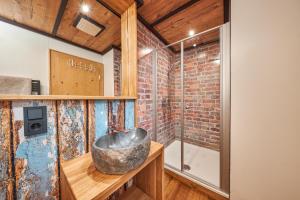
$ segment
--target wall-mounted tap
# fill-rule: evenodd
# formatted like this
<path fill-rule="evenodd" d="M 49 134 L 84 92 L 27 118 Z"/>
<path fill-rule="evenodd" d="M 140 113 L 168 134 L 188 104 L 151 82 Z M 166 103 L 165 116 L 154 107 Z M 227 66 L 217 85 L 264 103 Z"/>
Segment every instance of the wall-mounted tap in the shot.
<path fill-rule="evenodd" d="M 111 122 L 108 124 L 108 129 L 107 133 L 110 134 L 114 134 L 120 132 L 126 133 L 129 131 L 124 129 L 119 128 L 115 127 L 117 126 Z"/>

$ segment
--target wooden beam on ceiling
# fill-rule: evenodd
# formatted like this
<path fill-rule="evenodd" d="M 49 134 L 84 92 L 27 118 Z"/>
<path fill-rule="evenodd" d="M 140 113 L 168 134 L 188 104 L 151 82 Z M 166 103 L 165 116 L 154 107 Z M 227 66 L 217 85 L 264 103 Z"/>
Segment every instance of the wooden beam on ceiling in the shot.
<path fill-rule="evenodd" d="M 68 2 L 68 0 L 61 0 L 60 8 L 59 9 L 56 19 L 52 32 L 53 35 L 56 35 L 57 32 L 62 18 Z"/>
<path fill-rule="evenodd" d="M 109 5 L 102 0 L 97 0 L 98 4 L 99 3 L 114 14 L 120 18 L 121 18 L 121 14 L 120 14 L 116 11 Z"/>
<path fill-rule="evenodd" d="M 230 21 L 230 5 L 231 1 L 229 0 L 224 0 L 224 4 L 223 2 L 224 6 L 224 23 L 226 23 Z"/>
<path fill-rule="evenodd" d="M 186 3 L 174 10 L 170 12 L 164 16 L 161 17 L 152 23 L 151 26 L 154 26 L 160 23 L 176 14 L 187 8 L 200 1 L 201 0 L 190 0 L 190 1 Z"/>
<path fill-rule="evenodd" d="M 169 44 L 160 34 L 160 33 L 153 28 L 140 14 L 137 14 L 137 17 L 140 22 L 151 32 L 161 41 L 166 45 L 170 45 Z M 173 47 L 169 47 L 169 49 L 173 51 L 174 53 L 176 52 Z"/>
<path fill-rule="evenodd" d="M 137 8 L 141 7 L 143 5 L 144 1 L 145 0 L 135 0 L 136 2 Z"/>

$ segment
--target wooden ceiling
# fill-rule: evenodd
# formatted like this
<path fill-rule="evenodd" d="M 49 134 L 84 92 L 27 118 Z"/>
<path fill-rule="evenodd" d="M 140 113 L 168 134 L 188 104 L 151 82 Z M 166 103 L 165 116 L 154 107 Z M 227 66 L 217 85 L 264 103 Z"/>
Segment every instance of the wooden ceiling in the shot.
<path fill-rule="evenodd" d="M 41 1 L 36 0 L 34 1 L 26 0 L 22 1 L 8 0 L 0 0 L 0 16 L 2 17 L 33 28 L 47 33 L 51 33 L 61 4 L 60 0 L 47 1 L 39 0 Z"/>
<path fill-rule="evenodd" d="M 0 20 L 20 26 L 31 30 L 78 46 L 101 54 L 105 53 L 113 47 L 120 47 L 121 30 L 120 21 L 120 16 L 135 0 L 24 0 L 20 1 L 14 0 L 0 0 Z M 138 0 L 138 18 L 145 25 L 158 37 L 166 44 L 172 43 L 182 39 L 188 36 L 188 31 L 193 30 L 197 33 L 222 24 L 226 21 L 229 0 Z M 88 4 L 91 9 L 86 15 L 98 23 L 105 27 L 104 31 L 95 37 L 89 35 L 75 28 L 73 24 L 76 19 L 80 14 L 80 7 L 83 3 Z M 218 34 L 212 33 L 201 39 L 201 43 L 206 43 L 218 39 Z M 179 51 L 179 46 L 174 46 L 172 50 Z"/>
<path fill-rule="evenodd" d="M 141 21 L 151 29 L 152 29 L 154 33 L 163 40 L 165 44 L 171 44 L 189 36 L 188 34 L 191 29 L 196 33 L 198 33 L 207 30 L 225 23 L 225 14 L 224 10 L 227 9 L 228 1 L 220 0 L 175 0 L 171 1 L 163 0 L 144 0 L 143 5 L 139 9 L 139 17 Z M 208 43 L 219 39 L 218 31 L 213 32 L 215 33 L 206 34 L 204 38 L 200 39 L 201 43 Z M 179 51 L 179 45 L 172 47 L 175 51 Z M 184 45 L 189 48 L 193 43 L 189 42 Z"/>
<path fill-rule="evenodd" d="M 87 16 L 105 27 L 104 31 L 100 33 L 96 38 L 88 34 L 81 31 L 73 26 L 75 20 L 80 13 L 81 2 L 77 0 L 69 0 L 66 7 L 57 32 L 57 36 L 64 39 L 72 42 L 78 44 L 82 45 L 100 52 L 104 51 L 112 46 L 120 46 L 120 39 L 121 33 L 120 22 L 120 18 L 111 12 L 101 4 L 94 0 L 84 0 L 85 4 L 90 5 L 91 11 L 85 15 Z"/>

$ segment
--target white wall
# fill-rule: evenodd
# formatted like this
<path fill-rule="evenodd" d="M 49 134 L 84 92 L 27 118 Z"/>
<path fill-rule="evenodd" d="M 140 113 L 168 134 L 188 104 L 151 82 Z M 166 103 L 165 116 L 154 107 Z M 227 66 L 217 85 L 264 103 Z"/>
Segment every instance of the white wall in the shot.
<path fill-rule="evenodd" d="M 114 96 L 114 64 L 113 59 L 114 55 L 113 53 L 113 49 L 103 55 L 104 73 L 104 84 L 105 86 L 104 91 L 104 95 L 107 96 Z"/>
<path fill-rule="evenodd" d="M 41 80 L 41 84 L 42 94 L 48 94 L 49 90 L 49 49 L 52 49 L 70 54 L 102 63 L 104 62 L 101 55 L 83 49 L 33 32 L 2 22 L 0 22 L 0 75 L 7 75 L 31 78 Z M 105 95 L 113 95 L 114 90 L 111 88 L 111 81 L 113 84 L 113 69 L 111 53 L 109 51 L 109 56 L 105 56 L 104 70 L 105 76 L 104 87 Z"/>
<path fill-rule="evenodd" d="M 232 87 L 231 138 L 231 200 L 300 200 L 300 61 L 300 0 L 231 0 L 231 6 L 232 15 L 231 22 L 231 44 L 232 52 L 231 63 L 232 75 L 231 83 Z"/>

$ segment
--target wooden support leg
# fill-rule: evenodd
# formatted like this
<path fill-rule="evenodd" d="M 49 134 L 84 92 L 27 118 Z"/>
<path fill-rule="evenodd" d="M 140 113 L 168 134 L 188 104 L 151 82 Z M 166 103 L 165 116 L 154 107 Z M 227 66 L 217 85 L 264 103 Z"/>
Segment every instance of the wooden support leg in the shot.
<path fill-rule="evenodd" d="M 165 199 L 164 192 L 164 152 L 163 150 L 161 154 L 156 160 L 156 199 L 159 200 L 163 200 Z"/>
<path fill-rule="evenodd" d="M 153 160 L 151 163 L 140 172 L 136 175 L 135 179 L 135 183 L 138 188 L 139 188 L 150 197 L 153 199 L 156 199 L 156 160 Z"/>
<path fill-rule="evenodd" d="M 164 161 L 164 157 L 163 153 L 159 156 L 140 172 L 136 175 L 135 180 L 135 185 L 148 195 L 150 197 L 153 199 L 158 200 L 164 200 L 164 192 L 163 194 L 164 188 Z"/>

